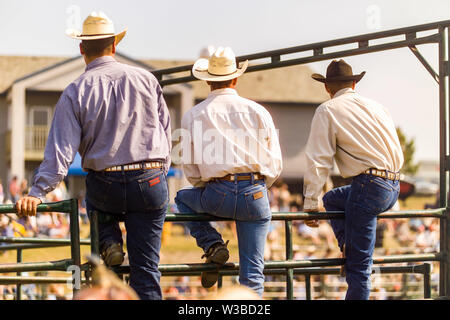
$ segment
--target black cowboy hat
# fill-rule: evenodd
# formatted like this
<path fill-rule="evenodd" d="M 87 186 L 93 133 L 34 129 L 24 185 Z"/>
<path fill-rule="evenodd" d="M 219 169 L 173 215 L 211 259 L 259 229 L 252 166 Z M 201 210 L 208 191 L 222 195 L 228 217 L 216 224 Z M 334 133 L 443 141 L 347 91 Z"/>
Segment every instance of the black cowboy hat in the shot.
<path fill-rule="evenodd" d="M 349 64 L 347 64 L 344 60 L 340 59 L 341 60 L 334 60 L 328 65 L 327 70 L 326 77 L 316 73 L 311 75 L 313 79 L 323 83 L 327 82 L 340 81 L 354 81 L 359 82 L 365 74 L 365 71 L 358 75 L 353 75 L 352 68 Z"/>

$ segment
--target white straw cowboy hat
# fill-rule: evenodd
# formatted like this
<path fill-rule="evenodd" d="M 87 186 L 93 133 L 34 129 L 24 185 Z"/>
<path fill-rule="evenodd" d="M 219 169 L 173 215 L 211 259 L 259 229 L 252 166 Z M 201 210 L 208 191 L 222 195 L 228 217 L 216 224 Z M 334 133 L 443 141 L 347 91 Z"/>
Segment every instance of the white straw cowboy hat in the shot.
<path fill-rule="evenodd" d="M 230 47 L 218 47 L 212 55 L 208 58 L 201 58 L 196 61 L 192 69 L 193 76 L 198 79 L 208 81 L 227 81 L 239 77 L 244 73 L 248 66 L 248 61 L 247 59 L 239 69 L 236 63 L 236 58 L 234 53 Z"/>
<path fill-rule="evenodd" d="M 74 29 L 70 29 L 66 30 L 66 34 L 70 37 L 74 39 L 83 40 L 94 40 L 115 37 L 115 44 L 117 45 L 123 38 L 127 31 L 126 27 L 121 33 L 115 33 L 114 28 L 113 22 L 102 12 L 93 12 L 83 21 L 83 28 L 82 32 Z"/>

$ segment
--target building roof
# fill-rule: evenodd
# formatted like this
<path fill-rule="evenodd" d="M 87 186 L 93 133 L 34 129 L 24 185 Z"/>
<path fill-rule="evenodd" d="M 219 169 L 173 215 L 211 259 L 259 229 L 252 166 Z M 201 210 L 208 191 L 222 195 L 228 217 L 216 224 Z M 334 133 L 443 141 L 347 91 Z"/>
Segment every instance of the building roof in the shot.
<path fill-rule="evenodd" d="M 67 57 L 47 57 L 25 56 L 0 56 L 0 93 L 2 93 L 9 88 L 12 84 L 14 82 L 33 73 L 49 67 L 59 63 L 67 59 Z"/>
<path fill-rule="evenodd" d="M 328 99 L 326 93 L 321 84 L 311 79 L 310 75 L 313 73 L 309 67 L 304 65 L 300 65 L 244 74 L 239 78 L 237 88 L 240 95 L 247 98 L 258 101 L 275 102 L 287 102 L 320 103 Z M 36 73 L 45 72 L 45 70 L 72 60 L 73 58 L 62 57 L 10 56 L 0 56 L 0 93 L 4 93 L 13 83 L 23 78 Z M 144 60 L 133 60 L 146 65 L 151 69 L 160 69 L 184 65 L 192 64 L 194 61 L 150 60 L 146 59 Z M 196 81 L 189 83 L 193 86 L 195 98 L 200 99 L 205 98 L 208 94 L 209 88 L 204 81 Z"/>

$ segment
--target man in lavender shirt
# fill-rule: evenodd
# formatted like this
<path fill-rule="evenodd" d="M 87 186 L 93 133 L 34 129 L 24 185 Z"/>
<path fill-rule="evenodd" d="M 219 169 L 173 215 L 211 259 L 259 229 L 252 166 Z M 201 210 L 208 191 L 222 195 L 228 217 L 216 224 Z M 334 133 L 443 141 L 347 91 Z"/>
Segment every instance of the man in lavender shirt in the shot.
<path fill-rule="evenodd" d="M 114 58 L 117 43 L 122 39 L 127 30 L 115 35 L 112 23 L 103 13 L 93 13 L 84 21 L 82 34 L 76 33 L 71 37 L 82 40 L 79 49 L 86 62 L 86 71 L 66 88 L 57 103 L 42 163 L 35 177 L 29 195 L 19 200 L 16 204 L 19 215 L 36 215 L 36 208 L 66 175 L 77 151 L 81 154 L 83 170 L 88 171 L 86 182 L 86 196 L 88 213 L 97 212 L 99 217 L 100 248 L 103 259 L 108 266 L 121 265 L 124 259 L 122 234 L 118 222 L 124 220 L 127 233 L 127 244 L 130 266 L 130 285 L 138 294 L 141 299 L 161 299 L 160 276 L 158 269 L 161 234 L 168 203 L 168 190 L 166 175 L 170 165 L 171 133 L 169 114 L 160 85 L 154 76 L 146 70 L 119 63 Z"/>

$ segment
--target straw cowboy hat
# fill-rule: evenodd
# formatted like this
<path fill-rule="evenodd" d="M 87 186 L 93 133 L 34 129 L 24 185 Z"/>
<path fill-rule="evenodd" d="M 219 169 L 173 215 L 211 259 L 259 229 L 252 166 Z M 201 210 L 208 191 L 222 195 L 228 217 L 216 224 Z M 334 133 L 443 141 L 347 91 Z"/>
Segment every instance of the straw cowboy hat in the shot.
<path fill-rule="evenodd" d="M 196 61 L 192 69 L 193 76 L 198 79 L 208 81 L 227 81 L 239 77 L 244 73 L 248 66 L 248 61 L 247 59 L 239 69 L 236 63 L 236 58 L 234 53 L 230 47 L 220 47 L 208 58 L 201 58 Z"/>
<path fill-rule="evenodd" d="M 353 75 L 352 67 L 348 64 L 342 59 L 338 60 L 333 60 L 329 65 L 327 69 L 326 78 L 322 75 L 315 73 L 311 76 L 313 79 L 323 83 L 337 81 L 354 81 L 359 82 L 365 74 L 365 71 L 358 75 Z"/>
<path fill-rule="evenodd" d="M 83 21 L 83 28 L 82 32 L 74 29 L 70 29 L 66 30 L 66 34 L 70 37 L 74 39 L 83 40 L 94 40 L 115 37 L 115 44 L 117 45 L 123 38 L 127 31 L 126 27 L 121 33 L 115 33 L 114 28 L 113 22 L 102 12 L 93 12 Z"/>

